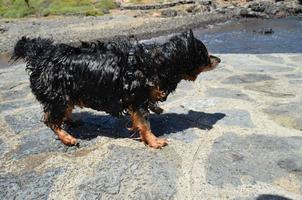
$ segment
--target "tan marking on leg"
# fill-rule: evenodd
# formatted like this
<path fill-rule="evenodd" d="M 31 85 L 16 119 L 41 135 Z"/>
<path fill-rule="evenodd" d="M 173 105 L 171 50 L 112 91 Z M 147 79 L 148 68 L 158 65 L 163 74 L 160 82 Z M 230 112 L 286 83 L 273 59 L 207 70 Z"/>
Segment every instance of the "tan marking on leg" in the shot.
<path fill-rule="evenodd" d="M 81 108 L 88 107 L 86 103 L 80 99 L 78 99 L 76 103 L 76 105 L 80 107 Z"/>
<path fill-rule="evenodd" d="M 65 144 L 65 145 L 72 146 L 77 144 L 77 139 L 72 136 L 65 131 L 61 128 L 62 122 L 57 122 L 56 124 L 52 124 L 48 123 L 47 126 L 49 126 L 51 128 L 61 141 L 61 142 Z M 49 115 L 49 113 L 45 113 L 44 118 L 44 120 L 47 120 Z"/>
<path fill-rule="evenodd" d="M 150 128 L 150 124 L 149 121 L 144 118 L 142 114 L 139 110 L 130 108 L 129 111 L 130 117 L 131 115 L 132 125 L 132 130 L 134 130 L 139 131 L 141 139 L 144 143 L 153 148 L 157 148 L 155 149 L 161 148 L 167 145 L 168 144 L 166 140 L 158 138 L 153 134 Z"/>
<path fill-rule="evenodd" d="M 162 90 L 160 90 L 159 86 L 154 86 L 156 87 L 151 87 L 150 94 L 150 96 L 153 102 L 159 101 L 166 97 L 168 95 Z"/>
<path fill-rule="evenodd" d="M 77 144 L 77 139 L 72 136 L 65 131 L 59 127 L 57 126 L 53 126 L 55 127 L 51 129 L 56 133 L 56 134 L 61 141 L 61 142 L 65 144 L 65 145 L 72 146 Z"/>
<path fill-rule="evenodd" d="M 68 107 L 65 112 L 64 121 L 66 124 L 71 124 L 72 122 L 72 112 L 74 108 L 74 105 L 70 104 L 69 103 Z"/>

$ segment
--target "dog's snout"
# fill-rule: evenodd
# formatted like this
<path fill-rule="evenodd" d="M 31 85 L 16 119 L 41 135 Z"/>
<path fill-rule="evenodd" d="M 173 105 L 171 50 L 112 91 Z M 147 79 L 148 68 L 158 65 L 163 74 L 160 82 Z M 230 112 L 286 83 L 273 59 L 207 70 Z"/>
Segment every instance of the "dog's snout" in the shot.
<path fill-rule="evenodd" d="M 221 59 L 215 56 L 211 55 L 210 56 L 211 63 L 215 63 L 213 62 L 220 63 L 221 61 Z"/>

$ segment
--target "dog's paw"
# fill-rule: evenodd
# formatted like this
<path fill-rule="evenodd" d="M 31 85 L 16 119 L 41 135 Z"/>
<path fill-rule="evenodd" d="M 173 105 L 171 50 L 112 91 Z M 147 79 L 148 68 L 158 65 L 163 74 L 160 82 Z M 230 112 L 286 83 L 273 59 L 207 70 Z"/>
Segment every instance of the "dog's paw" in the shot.
<path fill-rule="evenodd" d="M 78 140 L 72 136 L 68 134 L 69 135 L 66 135 L 62 138 L 60 138 L 63 143 L 68 146 L 79 146 Z"/>
<path fill-rule="evenodd" d="M 163 148 L 163 147 L 168 145 L 168 144 L 167 140 L 159 138 L 157 138 L 153 140 L 149 140 L 147 144 L 148 144 L 148 146 L 152 148 L 159 149 Z"/>

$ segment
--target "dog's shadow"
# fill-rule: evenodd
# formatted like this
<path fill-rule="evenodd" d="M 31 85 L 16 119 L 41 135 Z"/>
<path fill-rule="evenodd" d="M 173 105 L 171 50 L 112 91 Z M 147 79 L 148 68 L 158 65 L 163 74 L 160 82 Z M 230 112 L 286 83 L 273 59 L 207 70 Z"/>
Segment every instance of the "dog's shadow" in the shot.
<path fill-rule="evenodd" d="M 73 118 L 75 121 L 79 120 L 82 122 L 77 126 L 67 126 L 67 131 L 73 135 L 77 138 L 85 140 L 89 140 L 95 138 L 99 136 L 105 136 L 113 138 L 128 138 L 132 136 L 137 137 L 139 136 L 130 131 L 126 128 L 131 126 L 131 122 L 129 118 L 130 117 L 116 118 L 109 115 L 96 115 L 92 113 L 88 112 L 73 113 Z M 212 129 L 214 124 L 226 116 L 222 113 L 211 113 L 199 112 L 190 110 L 185 114 L 170 113 L 166 113 L 159 115 L 150 115 L 151 128 L 155 135 L 160 136 L 166 134 L 170 134 L 186 130 L 187 129 L 195 127 L 201 129 Z"/>

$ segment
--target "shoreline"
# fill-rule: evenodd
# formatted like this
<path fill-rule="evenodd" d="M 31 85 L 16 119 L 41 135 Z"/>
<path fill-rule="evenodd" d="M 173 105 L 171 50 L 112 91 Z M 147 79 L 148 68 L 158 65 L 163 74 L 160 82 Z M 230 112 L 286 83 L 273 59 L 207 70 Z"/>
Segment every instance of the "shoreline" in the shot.
<path fill-rule="evenodd" d="M 84 17 L 78 16 L 67 17 L 63 19 L 61 17 L 43 18 L 29 18 L 24 20 L 18 21 L 7 19 L 0 19 L 0 24 L 4 24 L 11 27 L 12 31 L 11 32 L 3 33 L 0 39 L 0 53 L 8 53 L 11 51 L 14 44 L 18 39 L 25 35 L 31 37 L 41 37 L 52 38 L 55 42 L 59 42 L 71 44 L 76 44 L 82 41 L 109 40 L 119 37 L 126 37 L 133 36 L 140 40 L 143 39 L 150 39 L 158 36 L 170 34 L 188 29 L 193 29 L 199 27 L 205 27 L 208 25 L 213 25 L 236 19 L 238 19 L 231 14 L 208 14 L 210 15 L 196 14 L 198 15 L 182 16 L 178 16 L 171 18 L 143 18 L 145 17 L 133 18 L 127 17 L 123 19 L 123 16 Z M 66 27 L 56 27 L 56 24 L 59 24 L 61 20 L 65 23 Z"/>
<path fill-rule="evenodd" d="M 270 4 L 253 1 L 243 5 L 231 6 L 226 6 L 221 3 L 206 5 L 201 4 L 196 1 L 194 5 L 184 5 L 166 9 L 157 9 L 145 11 L 139 10 L 127 10 L 119 9 L 111 10 L 110 14 L 102 16 L 60 16 L 34 17 L 18 19 L 0 19 L 0 54 L 6 54 L 11 52 L 16 41 L 23 36 L 34 37 L 50 38 L 59 43 L 77 44 L 81 41 L 110 40 L 119 37 L 135 37 L 140 40 L 171 34 L 189 29 L 203 28 L 207 29 L 209 26 L 216 26 L 220 23 L 225 23 L 230 21 L 249 19 L 255 18 L 264 19 L 283 18 L 293 16 L 302 17 L 302 4 L 296 4 L 289 5 L 277 3 Z"/>

